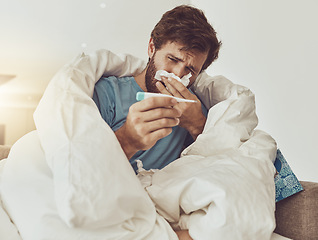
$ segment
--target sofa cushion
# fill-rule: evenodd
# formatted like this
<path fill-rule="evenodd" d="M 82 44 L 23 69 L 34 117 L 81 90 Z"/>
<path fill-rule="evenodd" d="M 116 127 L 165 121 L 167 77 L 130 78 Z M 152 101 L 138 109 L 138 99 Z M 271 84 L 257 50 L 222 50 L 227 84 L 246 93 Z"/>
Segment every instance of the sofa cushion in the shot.
<path fill-rule="evenodd" d="M 275 231 L 277 233 L 295 240 L 312 240 L 317 239 L 318 233 L 318 183 L 301 181 L 301 183 L 304 189 L 303 191 L 276 203 L 276 223 L 277 225 Z"/>

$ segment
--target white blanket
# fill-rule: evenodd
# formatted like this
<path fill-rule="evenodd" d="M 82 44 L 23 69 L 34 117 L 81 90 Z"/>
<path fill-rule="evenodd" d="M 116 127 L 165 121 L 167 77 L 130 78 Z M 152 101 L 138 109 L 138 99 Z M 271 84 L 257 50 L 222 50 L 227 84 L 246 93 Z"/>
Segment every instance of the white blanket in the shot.
<path fill-rule="evenodd" d="M 16 228 L 12 222 L 11 221 L 5 210 L 4 210 L 2 205 L 1 194 L 0 196 L 0 239 L 11 240 L 21 240 L 21 238 Z M 2 171 L 4 166 L 6 162 L 6 159 L 4 159 L 0 161 L 0 185 L 1 187 L 1 183 Z"/>
<path fill-rule="evenodd" d="M 275 189 L 273 177 L 275 172 L 272 162 L 275 158 L 276 150 L 276 143 L 271 137 L 262 131 L 254 130 L 257 124 L 255 110 L 254 95 L 246 88 L 233 84 L 222 76 L 211 78 L 203 72 L 192 89 L 209 109 L 210 108 L 206 125 L 203 132 L 193 144 L 184 150 L 180 158 L 165 168 L 152 174 L 140 175 L 141 182 L 135 175 L 113 132 L 101 117 L 97 108 L 91 98 L 95 82 L 103 75 L 113 75 L 120 76 L 137 74 L 146 64 L 130 55 L 118 56 L 104 49 L 92 55 L 81 55 L 59 71 L 50 83 L 34 115 L 37 130 L 25 136 L 14 145 L 4 169 L 1 189 L 4 206 L 17 226 L 23 239 L 90 239 L 178 239 L 169 223 L 175 228 L 188 229 L 193 239 L 270 239 L 275 226 Z"/>

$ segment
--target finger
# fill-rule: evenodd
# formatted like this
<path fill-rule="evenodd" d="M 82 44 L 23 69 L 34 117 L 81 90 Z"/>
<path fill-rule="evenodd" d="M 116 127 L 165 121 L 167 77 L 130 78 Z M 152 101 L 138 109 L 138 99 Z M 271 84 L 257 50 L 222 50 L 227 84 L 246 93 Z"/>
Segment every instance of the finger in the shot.
<path fill-rule="evenodd" d="M 164 83 L 169 86 L 170 87 L 168 87 L 170 91 L 176 91 L 174 92 L 180 96 L 178 97 L 182 96 L 184 98 L 191 99 L 192 95 L 190 91 L 180 82 L 177 80 L 173 78 L 169 77 L 168 79 L 164 80 Z M 172 86 L 173 88 L 170 90 L 170 89 Z"/>
<path fill-rule="evenodd" d="M 144 141 L 148 143 L 152 143 L 153 146 L 158 140 L 159 140 L 167 136 L 172 132 L 172 128 L 161 128 L 161 129 L 154 131 L 148 134 L 144 139 Z M 145 150 L 149 148 L 144 149 Z"/>
<path fill-rule="evenodd" d="M 177 104 L 177 102 L 175 99 L 168 97 L 151 97 L 135 103 L 130 107 L 129 111 L 139 112 L 148 111 L 152 109 L 161 108 L 159 107 L 164 107 L 168 108 L 173 106 Z"/>
<path fill-rule="evenodd" d="M 154 131 L 150 134 L 152 138 L 156 139 L 158 140 L 163 138 L 167 136 L 172 132 L 172 128 L 164 128 L 160 129 L 156 131 Z"/>
<path fill-rule="evenodd" d="M 171 128 L 177 126 L 180 122 L 179 118 L 162 118 L 160 119 L 159 119 L 149 122 L 146 123 L 145 128 L 149 131 L 146 131 L 150 133 L 161 129 L 167 128 Z"/>
<path fill-rule="evenodd" d="M 143 116 L 142 116 L 145 122 L 148 122 L 164 118 L 171 118 L 173 119 L 181 117 L 181 111 L 177 110 L 179 109 L 171 108 L 155 108 L 157 109 L 152 109 L 148 111 L 142 113 Z"/>
<path fill-rule="evenodd" d="M 169 90 L 169 91 L 171 94 L 172 95 L 176 97 L 183 98 L 185 97 L 183 96 L 182 96 L 173 84 L 171 84 L 172 79 L 171 81 L 167 80 L 170 78 L 162 80 L 164 81 L 164 83 Z M 179 81 L 175 80 L 176 81 L 178 82 Z"/>
<path fill-rule="evenodd" d="M 157 81 L 156 84 L 156 86 L 161 93 L 164 94 L 171 95 L 171 94 L 166 87 L 165 87 L 163 83 L 159 81 Z"/>

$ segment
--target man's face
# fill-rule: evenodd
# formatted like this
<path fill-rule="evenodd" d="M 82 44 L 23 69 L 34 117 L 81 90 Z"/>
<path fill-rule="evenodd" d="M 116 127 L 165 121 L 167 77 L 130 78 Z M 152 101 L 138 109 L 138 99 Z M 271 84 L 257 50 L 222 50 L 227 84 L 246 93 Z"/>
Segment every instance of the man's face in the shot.
<path fill-rule="evenodd" d="M 158 81 L 154 77 L 157 70 L 163 70 L 174 73 L 176 75 L 181 78 L 191 72 L 192 76 L 188 88 L 192 85 L 199 74 L 205 61 L 207 57 L 207 53 L 203 53 L 193 50 L 181 50 L 185 46 L 176 42 L 169 42 L 164 45 L 158 50 L 155 49 L 152 42 L 150 42 L 149 47 L 150 49 L 149 54 L 150 60 L 146 72 L 145 78 L 147 91 L 150 92 L 159 92 L 155 84 Z"/>

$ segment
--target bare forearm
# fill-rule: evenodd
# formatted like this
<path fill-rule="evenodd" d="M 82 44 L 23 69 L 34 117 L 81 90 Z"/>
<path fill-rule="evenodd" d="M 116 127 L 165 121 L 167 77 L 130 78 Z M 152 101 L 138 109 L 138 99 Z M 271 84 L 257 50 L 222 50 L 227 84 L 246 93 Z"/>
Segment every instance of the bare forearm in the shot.
<path fill-rule="evenodd" d="M 134 148 L 131 141 L 127 138 L 127 134 L 125 134 L 125 126 L 122 126 L 121 128 L 116 131 L 115 130 L 115 134 L 122 148 L 125 153 L 128 160 L 137 152 L 137 149 Z"/>
<path fill-rule="evenodd" d="M 187 129 L 194 140 L 198 137 L 198 135 L 202 133 L 206 122 L 206 118 L 202 115 L 203 116 L 194 123 L 190 125 L 189 125 Z"/>

